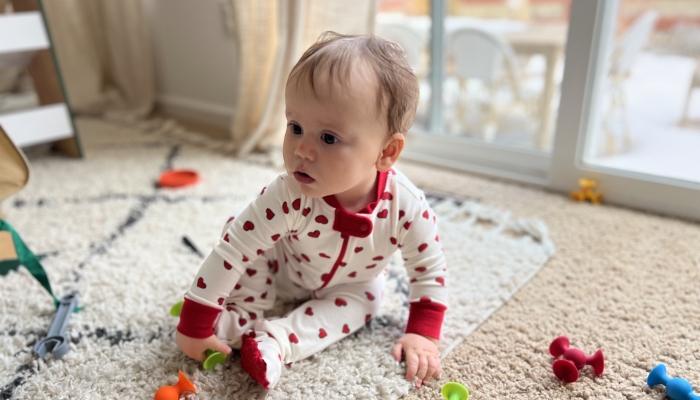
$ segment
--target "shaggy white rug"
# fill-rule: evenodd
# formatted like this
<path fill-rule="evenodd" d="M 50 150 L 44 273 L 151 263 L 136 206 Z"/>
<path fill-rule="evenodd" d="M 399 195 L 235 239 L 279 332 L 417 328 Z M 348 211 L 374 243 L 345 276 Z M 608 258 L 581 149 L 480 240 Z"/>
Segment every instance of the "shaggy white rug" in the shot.
<path fill-rule="evenodd" d="M 31 352 L 34 343 L 44 337 L 55 313 L 50 298 L 24 268 L 0 278 L 0 399 L 150 399 L 160 386 L 174 383 L 181 368 L 198 387 L 197 399 L 295 399 L 318 398 L 397 399 L 413 388 L 404 380 L 405 366 L 394 361 L 389 352 L 406 324 L 408 287 L 400 256 L 394 258 L 381 313 L 357 333 L 309 359 L 291 365 L 276 388 L 265 394 L 241 369 L 236 355 L 210 372 L 180 353 L 172 337 L 178 320 L 169 316 L 169 307 L 181 298 L 197 271 L 201 258 L 181 241 L 187 235 L 205 254 L 217 240 L 221 228 L 231 211 L 245 207 L 279 172 L 277 168 L 234 159 L 154 131 L 154 125 L 118 124 L 84 118 L 78 122 L 87 157 L 79 161 L 36 150 L 29 154 L 33 172 L 28 188 L 2 204 L 7 219 L 34 252 L 45 256 L 42 262 L 59 296 L 77 290 L 84 311 L 73 315 L 68 329 L 72 350 L 61 360 L 39 361 Z M 438 215 L 449 271 L 450 302 L 440 346 L 443 358 L 532 278 L 555 251 L 543 223 L 536 220 L 510 220 L 508 212 L 472 201 L 427 193 Z M 202 182 L 184 189 L 159 189 L 154 184 L 160 172 L 171 167 L 197 169 Z"/>

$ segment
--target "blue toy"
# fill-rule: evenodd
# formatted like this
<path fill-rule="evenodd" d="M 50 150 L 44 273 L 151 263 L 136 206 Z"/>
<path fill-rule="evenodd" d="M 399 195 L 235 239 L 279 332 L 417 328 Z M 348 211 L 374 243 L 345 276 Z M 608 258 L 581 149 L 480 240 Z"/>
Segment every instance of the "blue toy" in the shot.
<path fill-rule="evenodd" d="M 682 378 L 669 378 L 666 371 L 666 366 L 663 364 L 659 364 L 652 369 L 647 378 L 647 385 L 651 387 L 660 384 L 666 385 L 666 394 L 673 400 L 700 400 L 700 396 L 694 394 L 691 384 L 686 380 Z"/>

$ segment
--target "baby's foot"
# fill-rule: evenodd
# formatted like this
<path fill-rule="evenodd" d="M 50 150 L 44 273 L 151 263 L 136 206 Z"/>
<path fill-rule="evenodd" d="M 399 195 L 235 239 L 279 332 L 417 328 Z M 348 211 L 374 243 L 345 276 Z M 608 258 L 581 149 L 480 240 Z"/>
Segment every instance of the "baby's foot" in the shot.
<path fill-rule="evenodd" d="M 242 346 L 240 350 L 241 358 L 241 366 L 252 378 L 266 389 L 272 389 L 280 379 L 282 369 L 281 352 L 277 341 L 266 335 L 262 335 L 256 339 L 244 334 Z"/>

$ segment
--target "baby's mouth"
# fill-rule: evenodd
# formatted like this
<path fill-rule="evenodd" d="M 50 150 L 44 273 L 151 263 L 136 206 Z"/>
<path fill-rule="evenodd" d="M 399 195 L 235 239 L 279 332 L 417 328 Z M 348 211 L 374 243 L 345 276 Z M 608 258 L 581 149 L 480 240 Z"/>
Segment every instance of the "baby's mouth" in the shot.
<path fill-rule="evenodd" d="M 297 171 L 295 171 L 294 174 L 295 179 L 299 182 L 303 184 L 309 184 L 315 181 L 314 179 L 307 174 L 303 172 Z"/>

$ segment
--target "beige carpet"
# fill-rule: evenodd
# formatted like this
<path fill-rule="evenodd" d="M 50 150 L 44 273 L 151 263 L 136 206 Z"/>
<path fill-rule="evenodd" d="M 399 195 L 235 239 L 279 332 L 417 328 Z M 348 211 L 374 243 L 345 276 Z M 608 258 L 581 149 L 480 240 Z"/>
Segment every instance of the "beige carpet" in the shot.
<path fill-rule="evenodd" d="M 616 207 L 574 203 L 561 195 L 436 169 L 403 163 L 399 168 L 418 185 L 477 199 L 494 206 L 509 208 L 514 214 L 540 217 L 549 227 L 551 237 L 558 251 L 532 281 L 447 357 L 439 381 L 407 395 L 405 400 L 442 398 L 438 392 L 442 382 L 459 381 L 471 390 L 470 400 L 489 399 L 664 399 L 663 386 L 650 389 L 645 384 L 648 372 L 658 363 L 666 363 L 670 376 L 686 378 L 700 393 L 700 225 Z M 594 377 L 587 366 L 576 383 L 563 385 L 551 373 L 552 358 L 547 351 L 550 341 L 560 335 L 568 335 L 573 345 L 589 355 L 602 348 L 606 359 L 606 371 L 601 377 Z"/>

